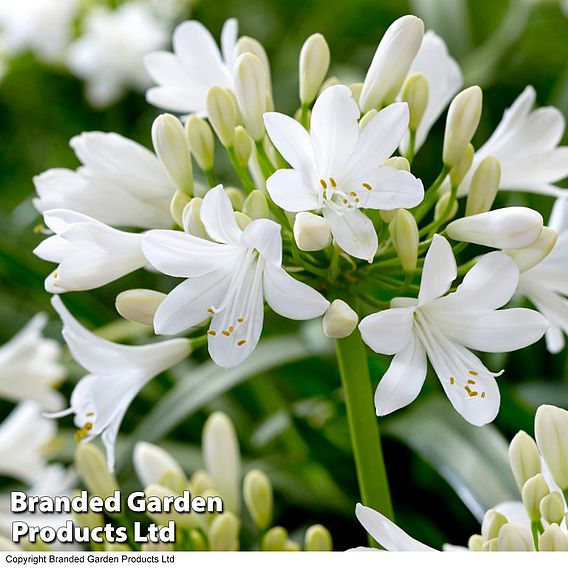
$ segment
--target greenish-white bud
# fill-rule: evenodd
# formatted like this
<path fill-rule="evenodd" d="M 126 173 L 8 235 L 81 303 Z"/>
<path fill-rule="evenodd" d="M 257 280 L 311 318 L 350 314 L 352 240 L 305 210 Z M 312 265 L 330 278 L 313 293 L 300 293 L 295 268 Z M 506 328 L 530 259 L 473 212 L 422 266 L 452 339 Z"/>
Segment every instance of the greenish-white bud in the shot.
<path fill-rule="evenodd" d="M 486 156 L 479 164 L 472 177 L 466 204 L 466 216 L 482 213 L 490 210 L 493 204 L 498 191 L 501 177 L 501 170 L 500 163 L 494 156 Z"/>
<path fill-rule="evenodd" d="M 493 509 L 490 509 L 485 513 L 481 529 L 481 535 L 485 541 L 491 540 L 498 537 L 501 527 L 507 523 L 508 519 L 504 515 Z"/>
<path fill-rule="evenodd" d="M 266 74 L 262 63 L 258 57 L 251 53 L 243 53 L 237 59 L 234 66 L 234 77 L 235 89 L 240 111 L 242 115 L 245 126 L 251 137 L 256 141 L 261 140 L 264 136 L 265 130 L 263 116 L 266 111 Z"/>
<path fill-rule="evenodd" d="M 499 549 L 499 542 L 497 538 L 489 540 L 483 543 L 481 551 L 486 552 L 497 552 Z"/>
<path fill-rule="evenodd" d="M 403 86 L 402 93 L 402 101 L 407 102 L 409 109 L 409 127 L 411 131 L 416 131 L 421 121 L 428 104 L 429 96 L 429 86 L 425 75 L 419 73 L 408 76 Z"/>
<path fill-rule="evenodd" d="M 461 158 L 477 129 L 479 123 L 482 107 L 482 90 L 477 86 L 472 86 L 460 92 L 453 100 L 449 108 L 446 123 L 443 151 L 443 161 L 446 166 L 450 168 L 454 166 Z"/>
<path fill-rule="evenodd" d="M 303 45 L 300 53 L 299 68 L 300 99 L 303 105 L 310 105 L 316 97 L 329 68 L 330 60 L 330 52 L 329 47 L 323 35 L 319 33 L 310 36 Z"/>
<path fill-rule="evenodd" d="M 300 545 L 296 542 L 290 539 L 288 539 L 285 544 L 285 549 L 283 549 L 287 552 L 299 552 L 300 550 Z"/>
<path fill-rule="evenodd" d="M 259 190 L 253 190 L 246 198 L 244 202 L 242 211 L 252 219 L 260 219 L 269 217 L 269 206 L 265 194 Z"/>
<path fill-rule="evenodd" d="M 323 217 L 307 212 L 301 212 L 296 215 L 293 228 L 294 238 L 299 249 L 305 251 L 317 251 L 326 248 L 331 242 L 331 233 L 328 223 Z"/>
<path fill-rule="evenodd" d="M 166 294 L 150 289 L 133 289 L 124 291 L 117 295 L 115 302 L 115 306 L 118 313 L 124 318 L 129 321 L 148 326 L 152 326 L 154 315 L 159 306 L 165 298 Z"/>
<path fill-rule="evenodd" d="M 187 481 L 185 474 L 180 466 L 174 458 L 167 452 L 158 446 L 144 441 L 137 443 L 134 449 L 133 458 L 134 467 L 138 478 L 143 486 L 160 483 L 163 477 L 166 472 L 172 472 L 178 479 L 177 485 L 185 485 Z"/>
<path fill-rule="evenodd" d="M 253 142 L 245 128 L 239 125 L 235 128 L 234 143 L 235 152 L 238 162 L 244 167 L 248 166 L 253 147 Z"/>
<path fill-rule="evenodd" d="M 192 154 L 202 171 L 207 172 L 213 170 L 214 158 L 214 138 L 212 130 L 207 121 L 195 115 L 191 115 L 188 119 L 186 126 L 187 134 L 191 151 Z"/>
<path fill-rule="evenodd" d="M 473 160 L 475 152 L 473 145 L 469 143 L 461 157 L 455 165 L 451 169 L 449 174 L 451 186 L 457 188 L 470 170 Z"/>
<path fill-rule="evenodd" d="M 526 481 L 521 491 L 523 504 L 531 521 L 536 521 L 540 520 L 540 504 L 543 498 L 547 496 L 550 492 L 548 485 L 543 475 L 539 473 Z"/>
<path fill-rule="evenodd" d="M 200 212 L 203 199 L 199 197 L 194 197 L 186 206 L 183 211 L 182 218 L 182 225 L 185 232 L 194 236 L 205 239 L 209 239 L 207 232 L 202 221 Z"/>
<path fill-rule="evenodd" d="M 557 524 L 550 524 L 539 537 L 539 552 L 545 552 L 568 551 L 568 537 Z"/>
<path fill-rule="evenodd" d="M 204 536 L 201 531 L 194 529 L 189 532 L 189 537 L 191 541 L 192 545 L 192 550 L 197 551 L 207 551 L 207 543 Z"/>
<path fill-rule="evenodd" d="M 215 481 L 211 475 L 207 472 L 203 470 L 198 470 L 191 476 L 190 483 L 191 489 L 193 494 L 202 496 L 205 492 L 214 488 Z"/>
<path fill-rule="evenodd" d="M 333 550 L 333 541 L 330 532 L 322 524 L 316 524 L 307 529 L 305 537 L 305 545 L 304 547 L 305 551 L 322 551 L 324 552 Z"/>
<path fill-rule="evenodd" d="M 262 539 L 261 544 L 261 550 L 266 551 L 285 551 L 288 538 L 288 532 L 282 527 L 278 526 L 270 529 L 266 532 Z"/>
<path fill-rule="evenodd" d="M 144 491 L 147 503 L 151 498 L 154 502 L 157 497 L 162 503 L 161 512 L 145 513 L 155 522 L 161 526 L 167 526 L 170 521 L 174 521 L 178 527 L 187 529 L 199 527 L 200 520 L 201 515 L 189 515 L 186 513 L 178 512 L 173 508 L 166 512 L 166 508 L 162 505 L 168 500 L 181 494 L 160 484 L 150 484 Z"/>
<path fill-rule="evenodd" d="M 263 66 L 265 74 L 266 84 L 265 84 L 267 93 L 270 95 L 272 91 L 270 63 L 266 52 L 262 44 L 256 39 L 247 36 L 243 36 L 237 41 L 235 59 L 239 57 L 241 54 L 250 53 L 256 56 L 261 62 Z"/>
<path fill-rule="evenodd" d="M 237 125 L 237 116 L 231 92 L 217 86 L 209 88 L 206 99 L 206 107 L 209 120 L 214 130 L 224 147 L 233 147 L 235 128 Z"/>
<path fill-rule="evenodd" d="M 229 199 L 234 210 L 241 210 L 244 204 L 245 196 L 243 192 L 239 189 L 235 187 L 225 187 L 225 192 Z"/>
<path fill-rule="evenodd" d="M 118 483 L 115 476 L 108 469 L 104 455 L 97 447 L 91 444 L 86 443 L 77 445 L 75 453 L 75 467 L 79 476 L 82 480 L 91 495 L 106 498 L 113 495 L 115 491 L 119 489 Z M 87 428 L 86 424 L 83 428 Z"/>
<path fill-rule="evenodd" d="M 554 480 L 563 492 L 568 489 L 568 411 L 551 405 L 541 405 L 537 410 L 535 420 L 535 434 L 538 447 L 550 471 Z"/>
<path fill-rule="evenodd" d="M 383 162 L 382 166 L 391 167 L 401 171 L 405 171 L 410 172 L 410 164 L 407 158 L 398 156 L 394 156 Z"/>
<path fill-rule="evenodd" d="M 392 241 L 403 269 L 407 273 L 412 273 L 416 268 L 418 255 L 419 233 L 417 224 L 413 215 L 405 209 L 399 209 L 396 215 L 389 226 Z"/>
<path fill-rule="evenodd" d="M 170 202 L 170 212 L 173 219 L 177 225 L 182 226 L 182 222 L 183 214 L 184 209 L 189 202 L 191 198 L 187 193 L 177 190 L 174 194 Z"/>
<path fill-rule="evenodd" d="M 271 482 L 268 478 L 262 471 L 254 469 L 247 473 L 244 480 L 243 487 L 243 495 L 245 504 L 254 523 L 259 530 L 266 530 L 272 521 L 273 509 L 273 491 Z"/>
<path fill-rule="evenodd" d="M 19 546 L 15 544 L 10 540 L 1 535 L 0 536 L 0 551 L 5 552 L 22 552 L 22 548 Z"/>
<path fill-rule="evenodd" d="M 483 550 L 483 547 L 485 542 L 482 536 L 478 534 L 475 534 L 470 537 L 468 541 L 468 549 L 471 551 L 478 552 Z"/>
<path fill-rule="evenodd" d="M 540 509 L 541 517 L 549 524 L 555 523 L 559 525 L 561 524 L 565 513 L 563 496 L 558 492 L 553 492 L 543 498 L 540 504 Z"/>
<path fill-rule="evenodd" d="M 518 267 L 520 272 L 524 272 L 537 265 L 553 250 L 558 238 L 558 233 L 554 230 L 548 227 L 543 227 L 540 235 L 536 241 L 531 245 L 523 249 L 504 251 L 514 260 Z"/>
<path fill-rule="evenodd" d="M 519 490 L 521 490 L 527 480 L 542 472 L 541 471 L 541 457 L 538 449 L 536 443 L 533 438 L 523 431 L 519 431 L 514 437 L 509 446 L 508 454 L 510 466 Z"/>
<path fill-rule="evenodd" d="M 360 130 L 363 130 L 378 113 L 379 112 L 375 109 L 371 109 L 360 118 L 359 124 Z"/>
<path fill-rule="evenodd" d="M 322 94 L 326 89 L 332 86 L 342 84 L 342 82 L 337 77 L 333 76 L 325 80 L 321 87 L 318 93 L 318 96 Z"/>
<path fill-rule="evenodd" d="M 239 550 L 239 538 L 240 522 L 236 516 L 229 511 L 226 511 L 214 517 L 208 531 L 209 547 L 211 551 L 235 551 Z"/>
<path fill-rule="evenodd" d="M 355 329 L 359 321 L 357 313 L 343 300 L 335 299 L 330 305 L 323 318 L 323 327 L 324 333 L 327 337 L 339 339 L 349 336 Z"/>
<path fill-rule="evenodd" d="M 92 529 L 99 527 L 104 527 L 106 522 L 102 514 L 92 512 L 89 508 L 89 511 L 84 513 L 80 513 L 73 511 L 72 514 L 73 521 L 76 525 L 87 528 Z M 80 496 L 80 491 L 75 491 L 74 497 Z M 3 550 L 0 546 L 0 551 Z"/>
<path fill-rule="evenodd" d="M 390 224 L 392 221 L 396 216 L 399 210 L 400 209 L 395 209 L 393 210 L 389 210 L 387 211 L 383 210 L 379 211 L 379 215 L 382 221 L 386 223 Z"/>
<path fill-rule="evenodd" d="M 508 523 L 500 529 L 498 540 L 498 551 L 531 551 L 534 549 L 532 536 L 529 528 L 523 525 L 512 523 Z"/>
<path fill-rule="evenodd" d="M 240 229 L 243 230 L 251 223 L 252 219 L 247 215 L 239 211 L 235 211 L 234 214 L 235 219 Z"/>
<path fill-rule="evenodd" d="M 170 114 L 162 114 L 155 119 L 152 128 L 152 138 L 155 151 L 173 184 L 178 190 L 188 195 L 192 195 L 193 189 L 193 176 L 191 155 L 189 141 L 183 126 L 178 118 Z"/>
<path fill-rule="evenodd" d="M 358 103 L 359 103 L 361 93 L 363 85 L 363 83 L 358 82 L 360 83 L 352 83 L 348 85 L 351 92 L 354 100 Z"/>
<path fill-rule="evenodd" d="M 450 192 L 447 192 L 442 194 L 436 203 L 434 213 L 434 220 L 441 220 L 442 216 L 444 217 L 443 221 L 446 222 L 454 218 L 458 210 L 458 205 L 457 201 Z M 448 209 L 449 205 L 450 207 L 449 212 Z"/>

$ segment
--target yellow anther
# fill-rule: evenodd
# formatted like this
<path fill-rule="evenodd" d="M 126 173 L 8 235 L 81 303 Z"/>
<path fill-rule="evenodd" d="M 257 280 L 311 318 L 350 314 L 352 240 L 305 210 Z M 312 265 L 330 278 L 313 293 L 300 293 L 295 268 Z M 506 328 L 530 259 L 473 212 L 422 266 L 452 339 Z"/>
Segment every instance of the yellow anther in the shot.
<path fill-rule="evenodd" d="M 362 183 L 362 186 L 369 191 L 373 190 L 372 189 L 372 186 L 370 184 L 366 183 Z"/>
<path fill-rule="evenodd" d="M 89 412 L 85 415 L 88 417 L 96 416 L 95 415 L 95 413 L 93 412 Z"/>
<path fill-rule="evenodd" d="M 348 202 L 348 200 L 346 199 L 344 199 L 342 200 L 343 204 L 347 204 Z"/>
<path fill-rule="evenodd" d="M 469 394 L 470 397 L 474 397 L 478 395 L 478 392 L 476 391 L 471 391 Z"/>
<path fill-rule="evenodd" d="M 450 380 L 450 384 L 453 385 L 455 383 L 455 379 L 452 375 L 449 380 Z"/>
<path fill-rule="evenodd" d="M 476 384 L 476 381 L 472 379 L 468 379 L 467 383 L 468 381 L 468 383 L 473 385 Z"/>
<path fill-rule="evenodd" d="M 327 189 L 327 183 L 324 181 L 326 180 L 320 179 L 320 184 L 322 185 L 323 189 Z"/>
<path fill-rule="evenodd" d="M 207 311 L 212 314 L 214 313 L 214 311 L 213 307 L 209 307 L 208 309 L 207 307 Z"/>
<path fill-rule="evenodd" d="M 45 229 L 45 226 L 42 224 L 37 224 L 33 229 L 34 234 L 38 234 L 42 233 Z"/>
<path fill-rule="evenodd" d="M 478 374 L 478 372 L 476 371 L 470 370 L 469 373 L 470 374 L 473 376 L 477 376 Z"/>
<path fill-rule="evenodd" d="M 238 317 L 240 318 L 237 318 L 237 322 L 239 323 L 243 323 L 245 320 L 246 319 L 242 317 Z"/>
<path fill-rule="evenodd" d="M 358 199 L 357 197 L 355 200 L 356 203 L 359 203 L 360 201 L 359 197 Z"/>
<path fill-rule="evenodd" d="M 334 189 L 337 185 L 334 179 L 335 178 L 330 177 L 329 180 L 331 184 L 331 185 Z"/>
<path fill-rule="evenodd" d="M 228 337 L 229 335 L 230 337 L 230 332 L 228 330 L 224 330 L 223 329 L 222 334 Z"/>
<path fill-rule="evenodd" d="M 470 387 L 466 385 L 464 388 L 465 389 L 467 393 L 471 395 L 471 391 L 472 392 Z"/>
<path fill-rule="evenodd" d="M 214 330 L 209 330 L 207 333 L 212 336 L 216 336 L 217 334 L 218 333 Z"/>
<path fill-rule="evenodd" d="M 234 327 L 232 326 L 231 325 L 228 329 L 228 330 L 231 334 L 234 330 Z"/>
<path fill-rule="evenodd" d="M 357 195 L 357 193 L 353 191 L 351 193 L 350 191 L 350 196 L 356 197 Z"/>
<path fill-rule="evenodd" d="M 83 429 L 87 431 L 91 430 L 93 428 L 93 424 L 92 422 L 88 422 L 84 424 Z"/>
<path fill-rule="evenodd" d="M 56 278 L 58 278 L 58 272 L 56 271 L 53 272 L 53 277 Z"/>
<path fill-rule="evenodd" d="M 245 339 L 242 339 L 237 342 L 238 347 L 239 346 L 245 345 L 246 341 Z"/>
<path fill-rule="evenodd" d="M 486 394 L 487 393 L 483 392 L 481 394 L 481 398 L 485 398 Z"/>

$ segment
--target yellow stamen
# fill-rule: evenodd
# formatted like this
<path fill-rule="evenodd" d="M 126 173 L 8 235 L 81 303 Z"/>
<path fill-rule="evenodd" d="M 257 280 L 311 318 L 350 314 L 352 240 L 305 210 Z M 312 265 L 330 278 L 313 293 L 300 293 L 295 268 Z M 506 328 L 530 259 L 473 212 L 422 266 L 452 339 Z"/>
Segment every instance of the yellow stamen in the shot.
<path fill-rule="evenodd" d="M 320 179 L 320 184 L 322 185 L 323 189 L 327 189 L 327 183 L 322 179 Z"/>
<path fill-rule="evenodd" d="M 217 334 L 217 332 L 213 330 L 209 330 L 207 333 L 212 336 L 216 336 Z"/>
<path fill-rule="evenodd" d="M 471 379 L 470 378 L 467 382 L 470 384 L 474 385 L 475 383 L 476 385 L 476 381 Z"/>
<path fill-rule="evenodd" d="M 452 375 L 449 380 L 450 380 L 450 384 L 453 385 L 455 383 L 455 379 Z"/>
<path fill-rule="evenodd" d="M 237 342 L 238 347 L 239 346 L 245 345 L 246 341 L 245 339 L 242 339 Z"/>
<path fill-rule="evenodd" d="M 470 370 L 469 373 L 470 374 L 473 376 L 477 376 L 478 374 L 478 372 L 476 371 Z"/>
<path fill-rule="evenodd" d="M 335 178 L 330 177 L 329 179 L 332 187 L 335 188 L 337 184 L 336 183 L 334 179 Z"/>
<path fill-rule="evenodd" d="M 367 183 L 363 183 L 362 186 L 366 189 L 370 191 L 372 190 L 372 186 L 371 185 Z"/>
<path fill-rule="evenodd" d="M 229 335 L 230 337 L 230 332 L 228 330 L 224 330 L 223 329 L 222 334 L 228 337 Z"/>

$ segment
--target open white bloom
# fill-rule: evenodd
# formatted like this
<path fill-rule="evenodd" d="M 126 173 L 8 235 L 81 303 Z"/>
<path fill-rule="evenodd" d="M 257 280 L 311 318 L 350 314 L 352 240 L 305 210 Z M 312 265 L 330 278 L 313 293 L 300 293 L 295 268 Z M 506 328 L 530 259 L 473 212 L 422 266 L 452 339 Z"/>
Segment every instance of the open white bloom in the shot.
<path fill-rule="evenodd" d="M 129 406 L 140 390 L 155 376 L 175 365 L 190 354 L 190 341 L 181 338 L 140 346 L 129 346 L 113 343 L 97 336 L 85 329 L 70 313 L 63 304 L 59 296 L 52 297 L 52 303 L 63 322 L 63 336 L 75 360 L 89 372 L 81 379 L 73 391 L 70 408 L 52 416 L 57 417 L 73 414 L 75 425 L 79 428 L 77 438 L 86 442 L 100 435 L 106 448 L 108 468 L 112 471 L 114 467 L 114 447 L 120 425 Z"/>
<path fill-rule="evenodd" d="M 33 179 L 38 196 L 33 202 L 40 212 L 52 209 L 69 209 L 89 216 L 109 225 L 146 228 L 159 228 L 171 226 L 170 202 L 176 190 L 162 165 L 154 154 L 143 146 L 116 133 L 90 132 L 72 138 L 70 145 L 83 165 L 75 171 L 61 168 L 50 169 Z"/>
<path fill-rule="evenodd" d="M 57 293 L 72 291 L 88 290 L 100 287 L 148 264 L 141 250 L 142 234 L 119 231 L 85 215 L 64 209 L 57 209 L 44 212 L 44 222 L 55 234 L 42 241 L 34 250 L 34 254 L 45 260 L 58 263 L 58 267 L 46 278 L 45 287 L 48 292 Z"/>
<path fill-rule="evenodd" d="M 526 296 L 534 305 L 552 324 L 546 334 L 546 341 L 548 349 L 551 353 L 559 353 L 565 346 L 564 334 L 568 332 L 568 202 L 564 199 L 558 199 L 554 205 L 548 226 L 558 232 L 558 238 L 551 252 L 537 265 L 521 274 L 518 291 Z"/>
<path fill-rule="evenodd" d="M 61 394 L 55 390 L 57 384 L 65 378 L 65 370 L 58 360 L 61 353 L 61 349 L 57 341 L 42 337 L 42 331 L 47 321 L 46 314 L 38 314 L 17 334 L 0 348 L 0 398 L 12 401 L 32 400 L 38 403 L 44 410 L 53 411 L 60 409 L 63 401 Z"/>
<path fill-rule="evenodd" d="M 144 237 L 142 247 L 147 258 L 157 270 L 172 276 L 188 278 L 174 289 L 159 306 L 154 317 L 155 332 L 159 334 L 175 334 L 203 323 L 212 316 L 208 337 L 209 352 L 214 362 L 223 367 L 236 367 L 253 352 L 261 335 L 264 313 L 263 298 L 275 312 L 291 319 L 303 320 L 318 317 L 326 311 L 328 303 L 323 296 L 305 284 L 293 279 L 282 267 L 282 254 L 281 227 L 273 221 L 266 219 L 253 220 L 243 231 L 238 227 L 229 198 L 220 185 L 208 191 L 201 204 L 201 220 L 212 242 L 180 231 L 150 231 Z"/>
<path fill-rule="evenodd" d="M 360 210 L 365 208 L 386 210 L 415 207 L 424 199 L 422 182 L 408 172 L 381 165 L 397 148 L 408 127 L 409 114 L 407 103 L 395 103 L 381 110 L 361 130 L 358 121 L 360 111 L 348 87 L 337 85 L 325 90 L 318 98 L 313 108 L 309 133 L 295 120 L 283 114 L 271 112 L 264 115 L 267 131 L 273 143 L 293 169 L 279 169 L 267 181 L 267 189 L 275 203 L 290 212 L 318 210 L 322 212 L 338 245 L 350 255 L 371 262 L 377 250 L 378 240 L 372 221 Z"/>
<path fill-rule="evenodd" d="M 454 293 L 445 296 L 457 275 L 456 262 L 448 241 L 436 234 L 425 259 L 418 299 L 396 298 L 392 303 L 393 308 L 369 315 L 359 325 L 364 342 L 378 353 L 395 355 L 389 368 L 381 380 L 375 394 L 377 415 L 384 415 L 401 408 L 412 402 L 420 392 L 426 376 L 428 357 L 453 407 L 469 422 L 478 426 L 491 422 L 498 412 L 500 401 L 499 391 L 495 378 L 498 374 L 489 371 L 471 349 L 489 352 L 507 352 L 525 347 L 541 338 L 549 325 L 538 312 L 522 308 L 497 310 L 509 301 L 516 289 L 519 277 L 519 271 L 512 259 L 502 252 L 493 252 L 486 255 L 467 273 L 462 283 Z"/>
<path fill-rule="evenodd" d="M 476 151 L 473 164 L 459 187 L 458 195 L 464 195 L 468 193 L 473 174 L 481 160 L 487 156 L 493 156 L 499 160 L 501 167 L 500 189 L 524 191 L 555 196 L 566 195 L 566 191 L 553 185 L 568 176 L 568 146 L 558 147 L 564 133 L 565 121 L 561 112 L 553 107 L 534 108 L 536 94 L 533 87 L 528 86 L 505 113 L 499 125 L 484 145 Z"/>
<path fill-rule="evenodd" d="M 229 19 L 225 22 L 221 35 L 222 54 L 210 32 L 198 21 L 187 21 L 178 26 L 173 35 L 173 45 L 174 53 L 159 51 L 147 55 L 144 60 L 147 71 L 158 86 L 150 88 L 146 94 L 147 101 L 160 108 L 179 113 L 206 113 L 206 95 L 212 86 L 233 89 L 232 69 L 235 58 L 235 49 L 238 31 L 237 19 Z"/>

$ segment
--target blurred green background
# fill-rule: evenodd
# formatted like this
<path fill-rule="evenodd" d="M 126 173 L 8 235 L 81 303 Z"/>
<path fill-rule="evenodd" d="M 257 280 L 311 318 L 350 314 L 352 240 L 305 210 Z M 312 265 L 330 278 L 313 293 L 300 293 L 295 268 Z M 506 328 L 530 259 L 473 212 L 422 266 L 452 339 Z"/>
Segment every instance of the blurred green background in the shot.
<path fill-rule="evenodd" d="M 212 409 L 224 409 L 235 421 L 247 463 L 261 463 L 277 486 L 278 522 L 295 530 L 317 521 L 329 527 L 339 548 L 365 544 L 365 535 L 353 516 L 358 495 L 338 375 L 329 346 L 307 343 L 309 354 L 297 339 L 285 344 L 303 359 L 271 370 L 244 369 L 241 378 L 205 372 L 192 361 L 172 375 L 159 377 L 144 390 L 129 410 L 123 428 L 121 480 L 129 487 L 136 484 L 130 468 L 129 441 L 155 435 L 193 470 L 197 467 L 201 425 Z M 312 32 L 323 32 L 332 50 L 332 74 L 347 82 L 361 81 L 379 40 L 391 21 L 406 13 L 415 13 L 447 40 L 449 49 L 463 67 L 467 85 L 477 82 L 484 88 L 484 115 L 474 142 L 479 146 L 492 132 L 504 111 L 528 83 L 536 87 L 539 105 L 553 104 L 568 113 L 568 21 L 557 2 L 538 3 L 520 0 L 434 0 L 409 3 L 397 0 L 290 0 L 282 3 L 275 0 L 196 2 L 190 12 L 217 36 L 226 17 L 238 17 L 241 33 L 261 40 L 271 60 L 276 108 L 290 114 L 297 108 L 297 60 L 302 43 Z M 447 542 L 466 545 L 468 535 L 478 531 L 479 510 L 501 496 L 514 497 L 514 488 L 503 459 L 504 443 L 520 428 L 531 432 L 535 405 L 545 401 L 568 407 L 567 353 L 549 356 L 542 342 L 517 354 L 487 358 L 490 367 L 508 369 L 500 384 L 504 402 L 495 426 L 476 430 L 465 424 L 438 395 L 441 388 L 431 376 L 417 404 L 380 422 L 385 430 L 385 452 L 398 522 L 415 537 L 435 547 Z M 82 83 L 63 71 L 39 65 L 30 55 L 15 60 L 0 87 L 0 342 L 6 342 L 36 311 L 52 311 L 42 282 L 52 266 L 34 257 L 31 251 L 41 239 L 32 229 L 41 221 L 30 202 L 34 192 L 31 177 L 51 167 L 77 167 L 68 139 L 84 130 L 115 131 L 149 145 L 151 122 L 158 111 L 145 103 L 142 94 L 131 93 L 109 109 L 93 110 L 84 99 Z M 135 286 L 170 290 L 174 281 L 139 271 L 97 291 L 66 295 L 65 300 L 71 311 L 92 329 L 117 319 L 113 301 L 118 292 Z M 438 123 L 417 158 L 415 173 L 428 184 L 439 171 L 443 124 Z M 501 203 L 527 203 L 547 215 L 552 204 L 550 198 L 504 194 Z M 269 315 L 266 336 L 297 332 L 297 325 Z M 388 363 L 388 358 L 370 357 L 375 381 Z M 155 428 L 175 408 L 180 416 L 170 424 Z M 67 395 L 81 371 L 73 366 L 72 377 L 63 388 Z M 69 460 L 73 444 L 63 443 L 60 458 Z M 60 326 L 54 317 L 48 331 L 57 338 Z M 70 422 L 63 421 L 64 441 L 69 438 Z M 5 416 L 12 406 L 0 403 L 0 416 Z M 166 401 L 156 411 L 157 400 Z"/>

